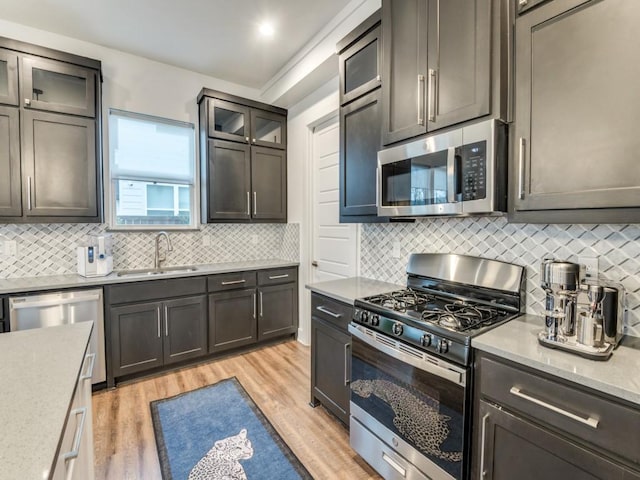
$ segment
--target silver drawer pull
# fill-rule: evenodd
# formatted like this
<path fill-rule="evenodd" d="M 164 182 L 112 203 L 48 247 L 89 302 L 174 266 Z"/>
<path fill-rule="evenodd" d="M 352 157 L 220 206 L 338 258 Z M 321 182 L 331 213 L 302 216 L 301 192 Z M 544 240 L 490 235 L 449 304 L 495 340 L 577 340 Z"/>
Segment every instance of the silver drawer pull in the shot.
<path fill-rule="evenodd" d="M 329 310 L 322 306 L 318 306 L 315 308 L 319 311 L 331 316 L 335 318 L 341 318 L 342 316 L 342 314 L 336 313 Z"/>
<path fill-rule="evenodd" d="M 268 276 L 269 280 L 279 279 L 288 278 L 289 276 L 289 274 L 284 274 L 280 275 Z"/>
<path fill-rule="evenodd" d="M 85 358 L 90 360 L 90 365 L 87 369 L 87 372 L 83 375 L 80 378 L 81 381 L 91 379 L 92 377 L 96 359 L 96 354 L 94 353 L 90 353 L 92 354 L 88 354 Z"/>
<path fill-rule="evenodd" d="M 82 407 L 77 409 L 76 409 L 71 412 L 72 415 L 82 415 L 80 422 L 76 431 L 75 440 L 72 450 L 62 455 L 65 462 L 78 457 L 81 444 L 82 438 L 84 431 L 84 427 L 85 421 L 87 414 L 87 407 Z"/>
<path fill-rule="evenodd" d="M 382 454 L 382 459 L 401 475 L 402 477 L 406 477 L 406 469 L 402 467 L 399 463 L 384 452 Z"/>
<path fill-rule="evenodd" d="M 522 392 L 520 388 L 514 386 L 510 388 L 510 393 L 518 397 L 569 418 L 576 421 L 591 427 L 597 429 L 599 421 L 592 417 L 584 418 L 567 411 L 543 401 L 530 396 Z"/>
<path fill-rule="evenodd" d="M 220 284 L 225 286 L 227 285 L 230 285 L 246 283 L 246 279 L 241 279 L 243 280 L 229 281 L 224 281 Z"/>

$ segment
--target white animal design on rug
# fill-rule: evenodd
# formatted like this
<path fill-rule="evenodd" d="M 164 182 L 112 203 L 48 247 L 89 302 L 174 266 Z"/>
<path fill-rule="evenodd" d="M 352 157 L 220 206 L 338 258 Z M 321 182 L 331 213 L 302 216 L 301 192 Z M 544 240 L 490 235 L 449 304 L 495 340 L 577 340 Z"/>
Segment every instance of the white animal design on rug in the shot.
<path fill-rule="evenodd" d="M 433 405 L 422 400 L 408 390 L 389 381 L 376 379 L 377 380 L 356 380 L 351 385 L 351 390 L 361 397 L 368 398 L 373 394 L 389 405 L 395 414 L 393 422 L 398 431 L 408 438 L 423 452 L 448 461 L 457 462 L 462 460 L 462 452 L 443 452 L 440 448 L 441 444 L 447 439 L 450 431 L 448 424 L 451 417 L 439 413 L 437 403 L 432 401 Z"/>
<path fill-rule="evenodd" d="M 243 467 L 238 461 L 248 459 L 252 457 L 254 452 L 250 441 L 247 437 L 247 429 L 242 429 L 237 435 L 216 441 L 214 445 L 209 451 L 193 468 L 188 476 L 188 480 L 248 480 Z"/>

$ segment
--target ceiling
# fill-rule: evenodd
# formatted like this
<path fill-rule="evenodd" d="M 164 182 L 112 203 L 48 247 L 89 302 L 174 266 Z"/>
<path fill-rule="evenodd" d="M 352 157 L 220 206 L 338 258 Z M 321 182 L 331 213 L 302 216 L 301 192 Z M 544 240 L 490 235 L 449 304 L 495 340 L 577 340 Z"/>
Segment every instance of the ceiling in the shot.
<path fill-rule="evenodd" d="M 304 46 L 348 4 L 348 0 L 89 0 L 0 0 L 0 18 L 6 20 L 112 48 L 162 62 L 249 87 L 260 89 Z M 265 38 L 258 33 L 258 26 L 265 21 L 271 22 L 276 30 L 273 38 Z"/>

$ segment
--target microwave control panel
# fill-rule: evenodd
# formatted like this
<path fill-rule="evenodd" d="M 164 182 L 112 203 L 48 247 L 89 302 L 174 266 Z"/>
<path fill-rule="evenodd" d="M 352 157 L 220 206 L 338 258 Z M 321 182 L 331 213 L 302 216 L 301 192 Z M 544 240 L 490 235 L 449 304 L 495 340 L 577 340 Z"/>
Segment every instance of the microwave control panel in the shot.
<path fill-rule="evenodd" d="M 482 199 L 486 198 L 487 194 L 486 189 L 486 165 L 487 161 L 486 152 L 486 141 L 462 145 L 462 189 L 462 200 L 466 201 Z"/>

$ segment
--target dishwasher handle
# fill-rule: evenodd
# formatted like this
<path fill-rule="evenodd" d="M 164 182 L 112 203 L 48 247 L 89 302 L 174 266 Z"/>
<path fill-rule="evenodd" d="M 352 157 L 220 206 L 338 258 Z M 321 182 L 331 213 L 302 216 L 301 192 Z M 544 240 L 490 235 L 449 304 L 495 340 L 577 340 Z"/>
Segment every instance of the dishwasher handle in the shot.
<path fill-rule="evenodd" d="M 31 300 L 27 297 L 15 298 L 10 298 L 10 309 L 14 310 L 38 307 L 45 307 L 63 305 L 80 303 L 84 302 L 97 301 L 101 298 L 100 294 L 92 294 L 61 299 Z"/>

